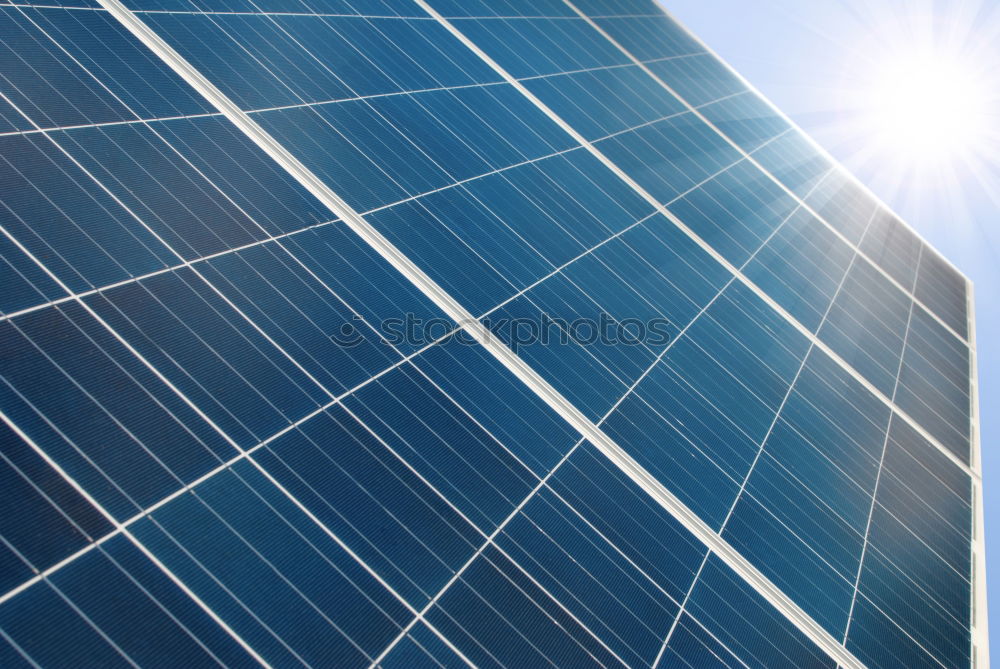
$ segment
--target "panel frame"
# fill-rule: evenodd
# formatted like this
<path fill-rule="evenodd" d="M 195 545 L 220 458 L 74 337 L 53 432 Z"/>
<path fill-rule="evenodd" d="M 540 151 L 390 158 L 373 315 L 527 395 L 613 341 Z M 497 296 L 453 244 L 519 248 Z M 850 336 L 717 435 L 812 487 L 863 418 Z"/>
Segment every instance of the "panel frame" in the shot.
<path fill-rule="evenodd" d="M 970 339 L 971 408 L 970 417 L 970 430 L 972 437 L 972 464 L 979 477 L 973 479 L 973 512 L 972 525 L 973 545 L 971 570 L 972 582 L 971 612 L 973 668 L 986 669 L 990 666 L 989 655 L 990 641 L 988 619 L 986 555 L 981 448 L 981 441 L 979 417 L 980 405 L 979 401 L 978 366 L 976 346 L 976 330 L 974 284 L 967 279 L 966 289 Z"/>

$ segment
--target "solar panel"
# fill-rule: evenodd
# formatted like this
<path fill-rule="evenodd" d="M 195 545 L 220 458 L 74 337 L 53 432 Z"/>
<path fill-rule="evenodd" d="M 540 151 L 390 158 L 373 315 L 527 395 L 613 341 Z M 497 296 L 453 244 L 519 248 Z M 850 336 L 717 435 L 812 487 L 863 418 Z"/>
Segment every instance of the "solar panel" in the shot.
<path fill-rule="evenodd" d="M 968 666 L 985 655 L 980 488 L 968 282 L 710 51 L 651 2 L 615 1 L 77 0 L 58 4 L 4 3 L 0 88 L 2 427 L 0 542 L 0 664 L 7 666 L 831 666 Z"/>

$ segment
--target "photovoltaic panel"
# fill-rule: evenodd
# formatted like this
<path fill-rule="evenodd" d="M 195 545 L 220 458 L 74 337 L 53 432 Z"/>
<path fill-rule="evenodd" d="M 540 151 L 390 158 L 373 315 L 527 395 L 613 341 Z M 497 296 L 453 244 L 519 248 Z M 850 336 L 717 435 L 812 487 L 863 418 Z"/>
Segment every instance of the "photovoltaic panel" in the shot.
<path fill-rule="evenodd" d="M 969 665 L 973 655 L 973 459 L 965 281 L 680 26 L 647 2 L 519 3 L 135 0 L 126 5 L 0 6 L 12 36 L 0 83 L 4 198 L 3 398 L 5 479 L 0 626 L 4 663 L 328 666 L 556 665 L 701 666 Z M 613 325 L 660 322 L 667 338 L 628 343 L 591 338 L 569 324 L 605 319 Z M 132 37 L 143 24 L 217 89 L 203 97 L 172 71 L 181 61 Z M 259 146 L 264 132 L 297 162 L 275 162 Z M 527 341 L 511 323 L 548 324 Z M 416 322 L 418 331 L 401 340 L 397 328 Z M 326 188 L 345 203 L 330 209 Z"/>

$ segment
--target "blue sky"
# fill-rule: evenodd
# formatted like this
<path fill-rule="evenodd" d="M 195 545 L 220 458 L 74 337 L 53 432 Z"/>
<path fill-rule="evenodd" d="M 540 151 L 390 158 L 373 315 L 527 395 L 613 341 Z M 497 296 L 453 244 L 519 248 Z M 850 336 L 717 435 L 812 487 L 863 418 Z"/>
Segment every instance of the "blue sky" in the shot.
<path fill-rule="evenodd" d="M 1000 650 L 1000 516 L 1000 453 L 992 447 L 1000 436 L 1000 377 L 995 373 L 1000 367 L 1000 310 L 996 305 L 1000 282 L 1000 146 L 996 133 L 1000 131 L 1000 64 L 1000 5 L 990 0 L 730 0 L 666 0 L 667 8 L 843 163 L 975 283 L 983 474 L 991 648 Z M 933 43 L 987 73 L 979 76 L 988 133 L 973 139 L 974 147 L 950 160 L 917 166 L 871 149 L 879 140 L 861 113 L 873 88 L 867 83 L 887 58 Z"/>

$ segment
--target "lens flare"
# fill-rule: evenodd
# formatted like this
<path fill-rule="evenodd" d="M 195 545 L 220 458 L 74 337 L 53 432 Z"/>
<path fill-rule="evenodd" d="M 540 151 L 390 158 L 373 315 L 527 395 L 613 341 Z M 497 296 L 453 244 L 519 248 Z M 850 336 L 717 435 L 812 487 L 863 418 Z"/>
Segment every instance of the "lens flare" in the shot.
<path fill-rule="evenodd" d="M 949 161 L 975 150 L 988 134 L 988 85 L 972 63 L 964 63 L 954 55 L 925 51 L 897 56 L 875 70 L 861 104 L 861 122 L 867 126 L 869 135 L 879 151 L 888 153 L 906 161 L 921 162 Z"/>

